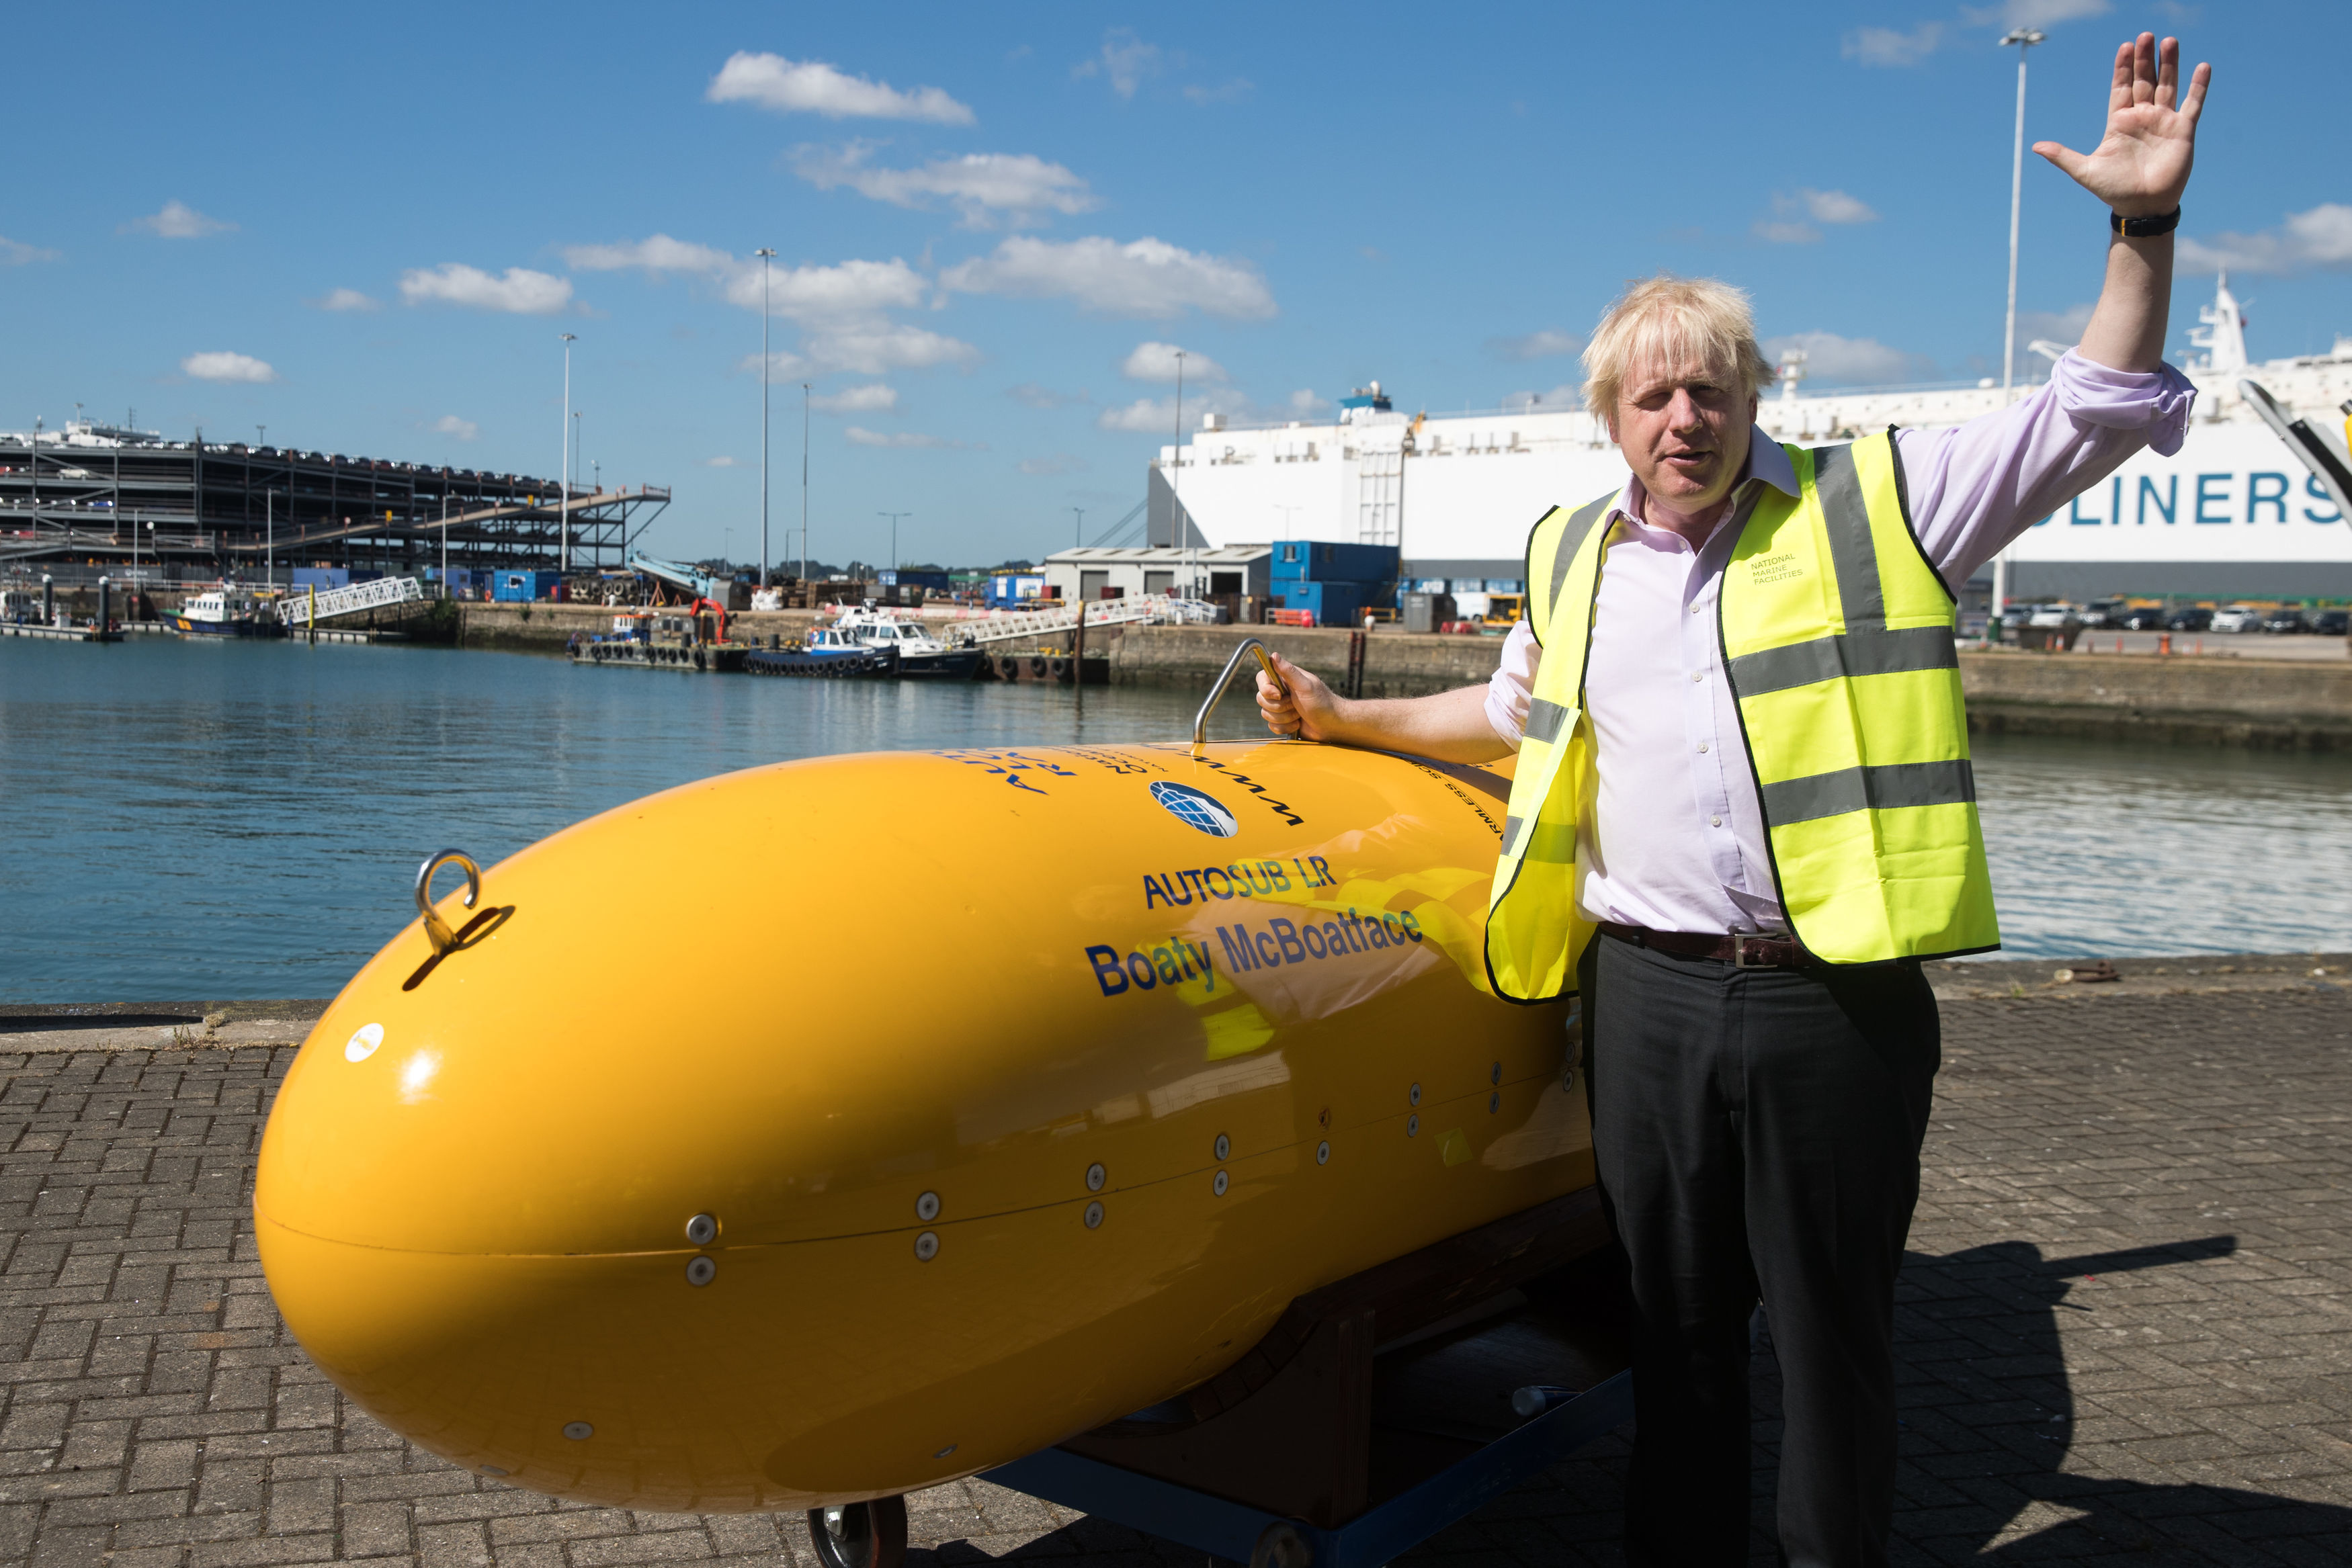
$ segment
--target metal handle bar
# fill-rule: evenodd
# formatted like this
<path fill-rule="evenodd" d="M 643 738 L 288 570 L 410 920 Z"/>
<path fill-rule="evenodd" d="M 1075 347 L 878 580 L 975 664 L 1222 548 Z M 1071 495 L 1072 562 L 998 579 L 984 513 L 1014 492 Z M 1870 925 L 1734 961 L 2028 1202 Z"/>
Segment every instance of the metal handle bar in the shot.
<path fill-rule="evenodd" d="M 1267 650 L 1260 639 L 1251 636 L 1244 638 L 1237 646 L 1213 685 L 1210 694 L 1197 714 L 1193 728 L 1191 755 L 1199 758 L 1204 752 L 1209 721 L 1244 656 L 1255 652 L 1263 656 Z"/>
<path fill-rule="evenodd" d="M 414 894 L 426 933 L 437 956 L 446 954 L 457 946 L 457 936 L 437 913 L 431 898 L 431 880 L 440 864 L 452 862 L 459 864 L 467 874 L 467 888 L 462 905 L 469 910 L 478 904 L 481 888 L 481 873 L 477 862 L 463 851 L 444 848 L 425 860 L 419 868 Z"/>

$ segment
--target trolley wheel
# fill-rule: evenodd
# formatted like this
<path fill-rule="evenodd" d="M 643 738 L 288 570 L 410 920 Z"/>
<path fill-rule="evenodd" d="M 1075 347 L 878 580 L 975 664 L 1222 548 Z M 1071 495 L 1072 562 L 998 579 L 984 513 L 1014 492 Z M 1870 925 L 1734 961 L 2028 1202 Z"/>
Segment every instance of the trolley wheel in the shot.
<path fill-rule="evenodd" d="M 808 1523 L 815 1552 L 825 1568 L 902 1568 L 907 1544 L 907 1512 L 904 1496 L 891 1496 L 868 1501 L 808 1511 Z"/>

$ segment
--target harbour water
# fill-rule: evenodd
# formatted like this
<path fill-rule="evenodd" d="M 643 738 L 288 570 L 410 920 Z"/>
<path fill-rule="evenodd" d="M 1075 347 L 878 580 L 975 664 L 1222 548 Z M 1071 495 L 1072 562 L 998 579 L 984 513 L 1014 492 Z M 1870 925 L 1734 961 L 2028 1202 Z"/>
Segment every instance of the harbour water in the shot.
<path fill-rule="evenodd" d="M 417 862 L 445 845 L 467 849 L 488 864 L 579 819 L 671 785 L 759 763 L 856 750 L 1178 739 L 1188 734 L 1194 695 L 1151 690 L 741 679 L 579 669 L 550 657 L 390 646 L 318 646 L 139 639 L 115 647 L 0 641 L 0 787 L 11 830 L 0 864 L 0 1002 L 329 996 L 414 914 L 409 891 Z M 1976 768 L 2009 956 L 2050 957 L 2352 947 L 2352 758 L 1979 737 Z M 920 903 L 920 882 L 845 867 L 816 885 L 765 886 L 730 878 L 726 843 L 684 843 L 670 861 L 615 878 L 621 899 L 690 899 L 729 919 L 795 921 L 817 905 Z M 1246 700 L 1229 698 L 1216 733 L 1242 736 L 1255 724 Z M 986 844 L 940 843 L 940 855 L 988 855 Z"/>

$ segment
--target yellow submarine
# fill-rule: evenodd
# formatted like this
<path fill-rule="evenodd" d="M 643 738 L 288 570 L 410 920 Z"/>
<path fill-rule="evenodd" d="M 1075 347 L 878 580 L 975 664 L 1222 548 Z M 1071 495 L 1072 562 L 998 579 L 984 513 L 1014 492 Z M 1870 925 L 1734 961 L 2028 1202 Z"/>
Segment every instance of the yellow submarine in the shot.
<path fill-rule="evenodd" d="M 1509 772 L 1283 739 L 1206 744 L 902 751 L 778 764 L 677 788 L 571 827 L 430 899 L 436 856 L 418 877 L 419 919 L 367 964 L 324 1014 L 283 1082 L 260 1150 L 255 1210 L 267 1281 L 301 1347 L 362 1408 L 423 1448 L 481 1474 L 566 1498 L 659 1511 L 814 1509 L 905 1493 L 1013 1460 L 1191 1389 L 1245 1356 L 1294 1297 L 1592 1183 L 1590 1133 L 1562 1005 L 1513 1006 L 1486 988 L 1480 940 Z M 679 867 L 724 848 L 731 885 L 715 894 Z M 851 888 L 812 868 L 862 867 Z"/>

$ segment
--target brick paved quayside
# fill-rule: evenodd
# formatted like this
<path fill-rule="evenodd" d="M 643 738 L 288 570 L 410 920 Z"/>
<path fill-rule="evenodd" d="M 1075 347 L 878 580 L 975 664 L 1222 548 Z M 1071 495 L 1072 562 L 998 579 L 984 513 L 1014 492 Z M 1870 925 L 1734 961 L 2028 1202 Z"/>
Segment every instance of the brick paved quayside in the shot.
<path fill-rule="evenodd" d="M 2314 1563 L 2352 1561 L 2352 999 L 2330 979 L 2276 964 L 2263 987 L 2190 993 L 2046 986 L 2045 966 L 2002 966 L 2039 989 L 1948 999 L 1946 1061 L 1899 1322 L 1906 1419 L 1897 1562 Z M 255 1255 L 248 1209 L 254 1149 L 289 1046 L 0 1054 L 0 1561 L 164 1568 L 330 1560 L 574 1568 L 660 1558 L 814 1564 L 796 1518 L 663 1516 L 563 1505 L 464 1473 L 408 1446 L 348 1406 L 291 1343 L 272 1309 Z M 1616 1506 L 1624 1444 L 1614 1437 L 1420 1549 L 1413 1562 L 1475 1568 L 1618 1562 Z M 1013 1557 L 1085 1568 L 1198 1563 L 1197 1554 L 975 1482 L 912 1498 L 918 1568 Z M 1778 1394 L 1768 1342 L 1757 1363 L 1759 1563 L 1771 1561 L 1766 1525 Z"/>

